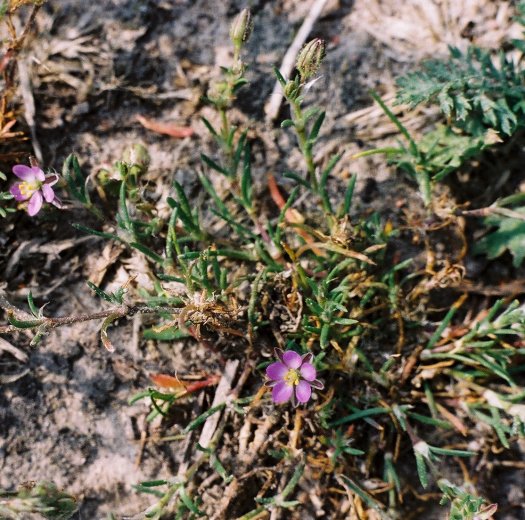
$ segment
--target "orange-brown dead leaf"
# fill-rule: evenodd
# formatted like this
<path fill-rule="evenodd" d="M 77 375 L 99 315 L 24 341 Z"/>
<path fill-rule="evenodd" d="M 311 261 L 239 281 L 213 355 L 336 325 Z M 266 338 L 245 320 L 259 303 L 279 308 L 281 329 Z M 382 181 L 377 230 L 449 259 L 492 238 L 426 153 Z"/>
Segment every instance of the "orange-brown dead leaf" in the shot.
<path fill-rule="evenodd" d="M 443 417 L 446 420 L 453 425 L 455 429 L 461 433 L 465 438 L 468 433 L 468 429 L 463 422 L 446 408 L 442 404 L 436 403 L 437 408 L 439 412 Z"/>
<path fill-rule="evenodd" d="M 281 211 L 285 207 L 286 202 L 280 192 L 274 177 L 272 174 L 268 174 L 268 186 L 271 198 Z M 304 217 L 296 210 L 289 207 L 285 213 L 285 220 L 291 224 L 302 224 L 304 221 Z M 302 229 L 296 229 L 296 231 L 307 243 L 311 244 L 315 241 L 307 232 Z M 314 246 L 312 249 L 317 256 L 324 256 L 324 253 Z"/>
<path fill-rule="evenodd" d="M 153 383 L 159 387 L 180 390 L 186 390 L 186 385 L 176 377 L 166 374 L 150 374 L 149 376 Z"/>
<path fill-rule="evenodd" d="M 209 375 L 206 379 L 199 381 L 195 381 L 188 383 L 181 381 L 178 377 L 165 374 L 150 374 L 149 376 L 153 383 L 159 387 L 169 389 L 181 395 L 195 392 L 204 388 L 218 384 L 221 375 Z"/>
<path fill-rule="evenodd" d="M 160 121 L 152 119 L 139 115 L 136 116 L 137 121 L 141 124 L 147 129 L 161 134 L 168 135 L 175 138 L 181 138 L 190 137 L 194 132 L 193 128 L 189 127 L 179 126 L 173 123 Z"/>

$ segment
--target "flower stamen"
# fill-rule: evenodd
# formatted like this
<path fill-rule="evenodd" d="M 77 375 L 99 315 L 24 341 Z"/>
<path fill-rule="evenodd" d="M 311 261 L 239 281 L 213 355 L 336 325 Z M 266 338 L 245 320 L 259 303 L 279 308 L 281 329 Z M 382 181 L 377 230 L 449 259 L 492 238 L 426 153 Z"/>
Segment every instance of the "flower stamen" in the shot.
<path fill-rule="evenodd" d="M 30 196 L 36 191 L 40 188 L 41 183 L 37 181 L 31 182 L 27 181 L 19 183 L 19 188 L 20 192 L 24 197 L 28 197 Z"/>
<path fill-rule="evenodd" d="M 300 376 L 297 370 L 293 369 L 289 369 L 284 377 L 284 381 L 290 386 L 297 386 L 300 380 Z"/>

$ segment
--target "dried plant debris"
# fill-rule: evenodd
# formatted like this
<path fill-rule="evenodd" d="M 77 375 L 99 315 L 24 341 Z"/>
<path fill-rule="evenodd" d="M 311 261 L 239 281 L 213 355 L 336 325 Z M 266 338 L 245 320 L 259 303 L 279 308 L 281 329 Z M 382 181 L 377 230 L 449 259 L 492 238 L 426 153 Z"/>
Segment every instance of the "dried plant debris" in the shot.
<path fill-rule="evenodd" d="M 515 13 L 513 2 L 505 0 L 497 2 L 489 0 L 410 0 L 400 3 L 387 0 L 377 0 L 365 1 L 358 0 L 350 21 L 354 26 L 365 30 L 395 52 L 396 58 L 415 61 L 437 55 L 446 56 L 449 45 L 463 49 L 471 43 L 490 49 L 499 49 L 513 37 L 519 37 L 521 29 L 512 19 Z"/>

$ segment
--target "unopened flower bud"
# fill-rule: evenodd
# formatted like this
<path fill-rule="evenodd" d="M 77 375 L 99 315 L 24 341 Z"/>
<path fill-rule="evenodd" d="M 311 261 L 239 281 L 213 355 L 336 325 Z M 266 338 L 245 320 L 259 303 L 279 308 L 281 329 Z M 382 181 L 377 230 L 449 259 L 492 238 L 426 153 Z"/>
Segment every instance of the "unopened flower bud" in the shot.
<path fill-rule="evenodd" d="M 230 37 L 233 44 L 240 47 L 243 43 L 247 41 L 252 31 L 253 25 L 250 11 L 245 8 L 237 15 L 232 24 L 230 30 Z"/>
<path fill-rule="evenodd" d="M 300 92 L 300 86 L 297 81 L 292 80 L 288 81 L 284 88 L 284 93 L 286 98 L 292 100 L 297 98 Z"/>
<path fill-rule="evenodd" d="M 300 52 L 297 59 L 296 66 L 303 81 L 316 74 L 324 57 L 325 53 L 325 42 L 318 38 L 316 38 L 305 45 Z"/>
<path fill-rule="evenodd" d="M 131 166 L 138 174 L 142 174 L 146 173 L 149 167 L 150 161 L 150 156 L 148 150 L 141 144 L 133 144 L 125 149 L 123 156 L 124 162 Z"/>

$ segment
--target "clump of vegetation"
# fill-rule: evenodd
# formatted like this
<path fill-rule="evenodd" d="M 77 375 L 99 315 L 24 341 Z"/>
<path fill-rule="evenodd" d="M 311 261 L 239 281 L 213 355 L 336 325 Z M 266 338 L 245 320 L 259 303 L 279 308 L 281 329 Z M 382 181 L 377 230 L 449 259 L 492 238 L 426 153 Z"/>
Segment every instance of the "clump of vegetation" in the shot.
<path fill-rule="evenodd" d="M 232 24 L 233 62 L 207 93 L 206 101 L 216 109 L 218 124 L 203 120 L 218 148 L 216 156 L 202 154 L 202 170 L 196 173 L 208 200 L 197 208 L 179 183 L 172 184 L 167 218 L 146 199 L 148 187 L 141 178 L 150 163 L 133 154 L 117 164 L 119 181 L 102 181 L 99 187 L 114 208 L 97 203 L 78 158 L 70 155 L 61 172 L 70 195 L 94 215 L 100 226 L 74 225 L 79 231 L 117 242 L 147 259 L 153 291 L 130 282 L 113 293 L 89 283 L 106 308 L 95 314 L 49 318 L 29 294 L 26 311 L 4 303 L 9 323 L 0 332 L 34 331 L 33 345 L 55 328 L 80 321 L 101 320 L 101 342 L 111 353 L 114 349 L 108 330 L 117 320 L 139 313 L 156 315 L 157 324 L 144 332 L 149 338 L 184 340 L 188 350 L 198 342 L 219 352 L 223 369 L 191 384 L 164 373 L 153 377 L 155 385 L 132 397 L 130 402 L 148 398 L 152 407 L 149 419 L 170 414 L 180 401 L 220 382 L 214 402 L 178 430 L 172 441 L 188 440 L 193 455 L 176 477 L 140 483 L 136 489 L 157 499 L 140 518 L 195 518 L 212 514 L 219 518 L 254 519 L 276 509 L 291 518 L 303 518 L 309 510 L 351 518 L 393 518 L 424 489 L 440 490 L 451 519 L 489 519 L 498 507 L 479 495 L 471 476 L 478 461 L 496 449 L 509 449 L 516 439 L 525 435 L 524 383 L 522 370 L 525 311 L 521 301 L 502 298 L 473 313 L 464 311 L 469 295 L 462 290 L 464 250 L 446 255 L 434 249 L 437 234 L 465 241 L 455 207 L 438 213 L 432 186 L 494 141 L 494 131 L 503 139 L 521 127 L 523 71 L 502 55 L 499 68 L 488 53 L 474 49 L 464 55 L 453 49 L 450 64 L 434 61 L 424 65 L 424 72 L 401 79 L 400 101 L 412 103 L 438 101 L 448 120 L 417 142 L 377 97 L 408 145 L 380 150 L 417 180 L 425 202 L 424 217 L 401 232 L 377 214 L 359 215 L 354 208 L 355 174 L 344 184 L 332 176 L 339 154 L 318 165 L 314 152 L 326 114 L 321 108 L 308 106 L 308 84 L 322 66 L 325 49 L 323 40 L 313 39 L 299 52 L 296 76 L 287 79 L 276 69 L 291 116 L 280 124 L 285 132 L 293 132 L 304 161 L 303 171 L 288 172 L 280 178 L 254 179 L 248 129 L 237 128 L 230 119 L 230 108 L 246 83 L 242 48 L 253 26 L 250 13 L 244 9 Z M 524 258 L 522 209 L 507 209 L 515 199 L 496 202 L 488 224 L 499 228 L 477 245 L 493 258 L 510 248 L 516 267 Z M 422 246 L 418 254 L 406 258 L 399 245 L 404 233 Z M 221 496 L 214 505 L 205 499 L 204 481 L 217 484 Z M 452 483 L 445 465 L 457 465 L 463 472 L 463 481 Z M 274 200 L 273 212 L 263 212 L 261 200 Z M 285 177 L 294 186 L 287 191 L 278 183 Z M 415 472 L 422 488 L 412 493 Z M 31 193 L 44 190 L 45 176 Z"/>
<path fill-rule="evenodd" d="M 33 483 L 22 484 L 19 489 L 15 491 L 9 491 L 0 489 L 0 511 L 1 517 L 7 520 L 13 519 L 26 518 L 28 513 L 32 514 L 36 513 L 49 520 L 66 520 L 72 517 L 79 507 L 74 497 L 58 489 L 54 484 L 47 482 Z"/>

